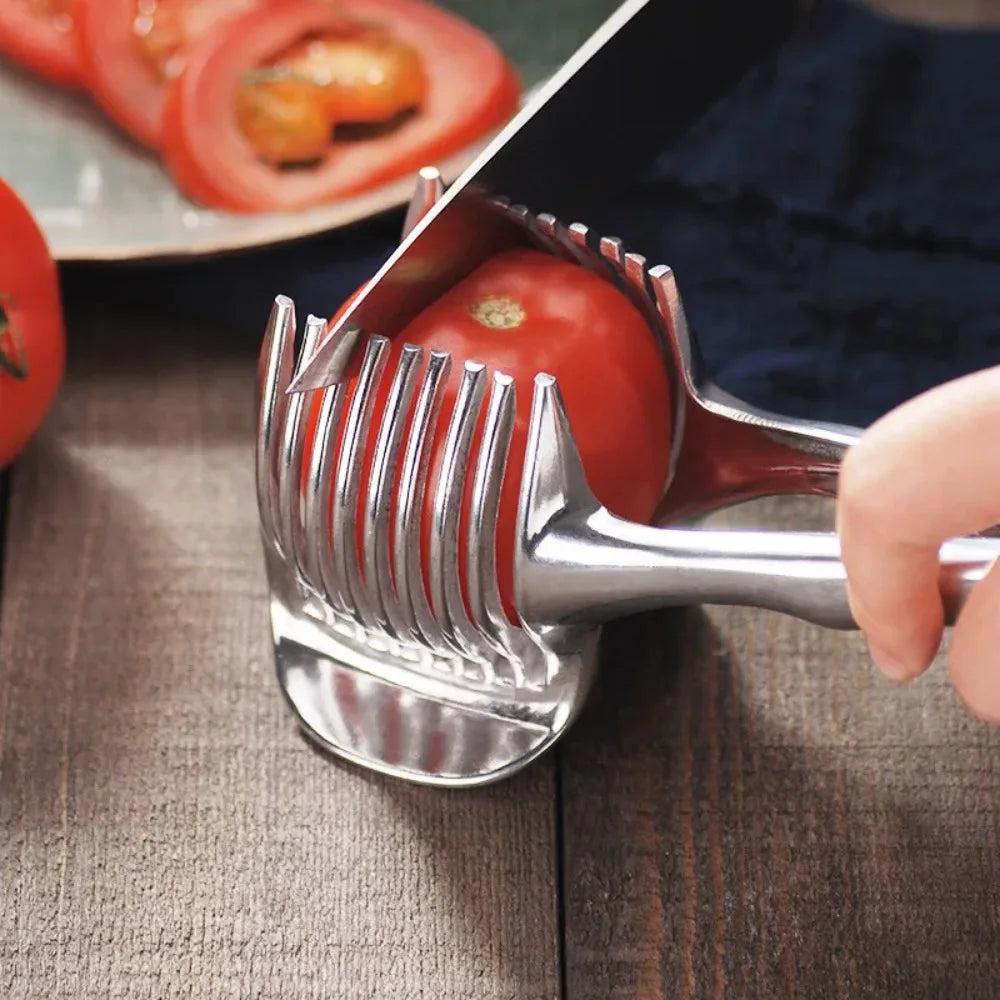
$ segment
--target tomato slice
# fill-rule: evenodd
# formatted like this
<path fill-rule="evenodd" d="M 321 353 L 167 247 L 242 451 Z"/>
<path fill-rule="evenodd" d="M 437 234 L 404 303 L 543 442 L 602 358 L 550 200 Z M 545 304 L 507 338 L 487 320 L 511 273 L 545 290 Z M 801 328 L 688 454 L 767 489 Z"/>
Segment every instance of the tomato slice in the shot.
<path fill-rule="evenodd" d="M 261 0 L 82 0 L 77 10 L 77 31 L 86 82 L 93 95 L 107 114 L 138 141 L 155 148 L 160 145 L 165 94 L 168 79 L 182 72 L 186 47 L 195 44 L 228 19 L 255 6 Z M 161 72 L 141 37 L 160 18 L 169 18 L 181 44 L 178 54 L 170 56 L 166 52 Z"/>
<path fill-rule="evenodd" d="M 0 466 L 7 465 L 20 451 L 40 424 L 54 397 L 62 378 L 65 362 L 65 340 L 57 272 L 43 236 L 32 216 L 13 190 L 0 180 Z"/>
<path fill-rule="evenodd" d="M 241 211 L 291 210 L 356 194 L 407 173 L 458 150 L 502 124 L 517 107 L 519 84 L 513 69 L 489 37 L 456 16 L 419 0 L 343 0 L 332 6 L 317 0 L 275 0 L 228 23 L 224 32 L 216 32 L 190 53 L 186 71 L 171 82 L 165 111 L 163 154 L 179 186 L 191 197 L 217 207 Z M 316 166 L 277 169 L 258 158 L 240 129 L 235 111 L 238 88 L 245 76 L 304 38 L 338 30 L 345 18 L 383 24 L 422 55 L 428 91 L 417 113 L 383 134 L 351 140 L 334 141 L 325 160 Z"/>
<path fill-rule="evenodd" d="M 74 29 L 75 5 L 72 0 L 4 0 L 0 5 L 0 50 L 29 70 L 52 82 L 63 86 L 76 87 L 82 82 L 82 62 Z"/>
<path fill-rule="evenodd" d="M 640 310 L 611 283 L 580 266 L 533 249 L 515 248 L 496 254 L 435 300 L 393 338 L 386 371 L 392 373 L 405 343 L 425 348 L 449 351 L 453 365 L 442 396 L 441 418 L 434 434 L 421 528 L 424 566 L 428 566 L 431 525 L 430 501 L 441 469 L 448 420 L 455 407 L 464 361 L 478 361 L 515 378 L 515 422 L 498 515 L 496 556 L 501 598 L 510 620 L 517 622 L 513 593 L 513 557 L 521 476 L 527 444 L 534 376 L 542 371 L 556 376 L 589 483 L 596 496 L 613 514 L 647 524 L 655 514 L 667 481 L 672 438 L 674 389 L 661 347 Z M 460 540 L 460 576 L 465 587 L 465 537 L 472 494 L 469 487 L 464 494 Z M 376 399 L 372 426 L 376 428 L 386 406 L 392 375 L 384 378 Z M 362 482 L 367 484 L 374 459 L 376 434 L 370 433 L 366 450 Z M 484 404 L 475 441 L 481 440 L 486 408 Z M 473 446 L 469 468 L 474 468 L 479 446 Z M 348 395 L 353 395 L 357 377 L 348 382 Z M 358 545 L 364 535 L 359 517 Z"/>

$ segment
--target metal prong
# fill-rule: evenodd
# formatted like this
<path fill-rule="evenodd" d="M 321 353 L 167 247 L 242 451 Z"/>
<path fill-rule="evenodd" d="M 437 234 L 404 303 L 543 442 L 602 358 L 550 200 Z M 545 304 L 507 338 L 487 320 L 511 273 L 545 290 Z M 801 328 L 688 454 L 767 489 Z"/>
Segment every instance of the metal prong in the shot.
<path fill-rule="evenodd" d="M 322 594 L 330 605 L 346 614 L 350 606 L 350 594 L 340 591 L 333 554 L 334 542 L 331 531 L 332 509 L 332 483 L 337 443 L 346 394 L 346 386 L 338 385 L 326 388 L 323 393 L 314 435 L 307 480 L 304 519 L 308 572 L 310 579 L 322 586 Z"/>
<path fill-rule="evenodd" d="M 303 342 L 296 359 L 292 380 L 296 378 L 311 361 L 318 345 L 323 338 L 327 327 L 327 320 L 310 315 L 307 319 L 306 328 L 303 335 Z M 309 327 L 315 326 L 314 330 Z"/>
<path fill-rule="evenodd" d="M 599 252 L 595 251 L 590 242 L 591 238 L 589 228 L 581 223 L 576 222 L 568 225 L 567 232 L 569 244 L 580 263 L 587 268 L 607 280 L 617 281 L 617 274 Z"/>
<path fill-rule="evenodd" d="M 431 604 L 438 623 L 458 653 L 473 653 L 482 648 L 482 640 L 469 620 L 465 607 L 459 571 L 459 529 L 466 476 L 473 437 L 485 392 L 486 372 L 485 366 L 477 362 L 466 361 L 454 409 L 446 437 L 433 504 L 429 565 Z"/>
<path fill-rule="evenodd" d="M 599 241 L 599 248 L 603 257 L 610 262 L 618 273 L 624 272 L 624 248 L 622 240 L 617 237 L 602 236 Z"/>
<path fill-rule="evenodd" d="M 513 379 L 504 373 L 495 373 L 473 484 L 468 534 L 467 573 L 469 600 L 473 620 L 500 653 L 511 655 L 504 637 L 511 626 L 503 607 L 497 575 L 496 548 L 497 517 L 515 418 L 515 388 Z"/>
<path fill-rule="evenodd" d="M 525 210 L 520 221 L 533 243 L 539 248 L 547 253 L 557 256 L 562 256 L 562 250 L 547 234 L 544 226 L 539 224 L 539 218 Z"/>
<path fill-rule="evenodd" d="M 551 374 L 541 373 L 535 376 L 531 416 L 519 500 L 517 540 L 515 547 L 515 601 L 519 614 L 525 624 L 525 602 L 522 588 L 526 573 L 521 564 L 529 565 L 540 557 L 535 546 L 559 510 L 571 509 L 582 514 L 589 509 L 598 509 L 599 505 L 588 486 L 581 458 L 573 436 L 556 379 Z"/>
<path fill-rule="evenodd" d="M 541 213 L 535 217 L 533 228 L 534 235 L 550 253 L 561 258 L 579 262 L 579 259 L 573 248 L 564 242 L 561 230 L 562 228 L 556 217 L 548 213 Z"/>
<path fill-rule="evenodd" d="M 301 361 L 286 391 L 290 394 L 323 388 L 327 386 L 337 384 L 342 381 L 360 340 L 362 331 L 359 327 L 349 326 L 345 328 L 335 328 L 317 346 L 308 360 Z"/>
<path fill-rule="evenodd" d="M 404 345 L 397 367 L 379 429 L 365 508 L 364 567 L 367 590 L 375 599 L 375 615 L 380 627 L 389 629 L 398 637 L 407 637 L 408 622 L 399 606 L 391 575 L 391 516 L 393 493 L 401 439 L 405 426 L 423 352 L 421 348 L 411 345 Z"/>
<path fill-rule="evenodd" d="M 506 214 L 526 230 L 531 230 L 531 225 L 532 215 L 529 209 L 525 205 L 519 204 L 509 204 L 506 208 Z"/>
<path fill-rule="evenodd" d="M 646 284 L 645 271 L 645 258 L 640 255 L 625 251 L 622 241 L 616 237 L 602 237 L 600 241 L 600 251 L 617 285 L 643 314 L 647 322 L 656 330 L 659 326 L 659 317 Z"/>
<path fill-rule="evenodd" d="M 358 504 L 365 448 L 381 375 L 385 365 L 389 342 L 386 337 L 372 336 L 369 340 L 347 414 L 345 430 L 337 465 L 331 529 L 333 539 L 335 576 L 340 593 L 350 594 L 352 615 L 361 624 L 371 628 L 377 626 L 370 597 L 361 573 L 358 545 Z"/>
<path fill-rule="evenodd" d="M 599 244 L 600 255 L 607 267 L 607 271 L 614 283 L 634 301 L 634 296 L 625 279 L 625 252 L 622 240 L 617 237 L 601 237 Z"/>
<path fill-rule="evenodd" d="M 588 253 L 592 252 L 589 243 L 589 227 L 582 223 L 574 222 L 567 227 L 567 232 L 570 242 L 580 250 Z"/>
<path fill-rule="evenodd" d="M 685 313 L 672 269 L 666 265 L 658 265 L 648 270 L 649 276 L 660 317 L 666 325 L 673 341 L 680 352 L 684 363 L 681 367 L 686 370 L 694 361 L 689 330 Z"/>
<path fill-rule="evenodd" d="M 439 171 L 435 166 L 422 167 L 418 173 L 414 191 L 407 210 L 402 230 L 402 238 L 406 237 L 423 217 L 429 212 L 440 199 L 444 192 L 444 185 Z"/>
<path fill-rule="evenodd" d="M 550 235 L 548 221 L 542 221 L 542 217 L 534 215 L 526 206 L 517 204 L 513 205 L 508 204 L 504 210 L 506 215 L 518 225 L 537 247 L 550 254 L 562 257 L 566 256 L 565 249 Z M 555 224 L 555 218 L 548 214 L 545 218 Z"/>
<path fill-rule="evenodd" d="M 319 581 L 310 579 L 304 539 L 303 510 L 303 460 L 308 420 L 307 404 L 312 400 L 312 395 L 298 394 L 288 398 L 287 410 L 278 459 L 279 505 L 279 535 L 285 558 L 291 562 L 291 568 L 301 583 L 317 589 Z M 327 322 L 311 314 L 307 319 L 304 332 L 299 364 L 302 358 L 310 356 Z"/>
<path fill-rule="evenodd" d="M 279 514 L 279 451 L 282 441 L 288 402 L 285 390 L 292 373 L 295 329 L 295 313 L 293 300 L 280 294 L 274 301 L 262 343 L 258 387 L 258 425 L 256 445 L 256 485 L 262 532 L 269 548 L 284 554 L 280 543 Z"/>
<path fill-rule="evenodd" d="M 440 650 L 448 648 L 431 612 L 423 580 L 421 549 L 421 516 L 428 472 L 433 449 L 433 439 L 442 397 L 442 391 L 451 367 L 450 354 L 436 350 L 431 352 L 415 407 L 404 454 L 394 526 L 394 563 L 396 587 L 401 609 L 414 638 L 425 641 L 433 648 Z"/>
<path fill-rule="evenodd" d="M 590 250 L 587 239 L 587 227 L 579 223 L 568 227 L 557 221 L 555 225 L 546 227 L 546 232 L 551 234 L 558 242 L 564 257 L 577 263 L 590 270 L 596 270 L 603 274 L 604 268 L 599 258 Z"/>

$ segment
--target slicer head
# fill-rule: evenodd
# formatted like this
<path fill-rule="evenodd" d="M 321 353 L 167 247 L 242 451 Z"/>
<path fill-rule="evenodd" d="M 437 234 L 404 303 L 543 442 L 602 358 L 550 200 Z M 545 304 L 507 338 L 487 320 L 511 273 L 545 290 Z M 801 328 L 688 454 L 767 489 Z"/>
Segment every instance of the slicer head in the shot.
<path fill-rule="evenodd" d="M 543 371 L 529 388 L 479 362 L 390 341 L 383 333 L 348 324 L 332 331 L 324 320 L 308 317 L 296 359 L 294 305 L 279 296 L 270 318 L 262 352 L 257 466 L 259 504 L 271 591 L 271 615 L 279 681 L 303 728 L 318 744 L 349 760 L 410 780 L 439 785 L 470 785 L 494 781 L 519 769 L 554 744 L 580 711 L 593 680 L 601 624 L 619 614 L 651 605 L 642 591 L 644 553 L 633 546 L 632 529 L 611 517 L 589 488 L 555 378 Z M 616 284 L 646 316 L 676 388 L 670 400 L 675 434 L 660 521 L 689 510 L 723 505 L 783 481 L 787 492 L 832 492 L 840 456 L 852 433 L 763 414 L 720 393 L 702 377 L 672 273 L 586 228 L 484 196 L 461 222 L 479 218 L 479 230 L 499 243 L 520 240 L 577 263 Z M 519 620 L 507 619 L 496 574 L 496 525 L 501 483 L 508 475 L 520 475 L 518 530 L 514 545 L 514 598 Z M 516 392 L 534 391 L 524 468 L 508 468 Z M 322 383 L 304 391 L 289 391 L 294 380 L 322 354 Z M 443 387 L 453 363 L 462 363 L 458 394 L 449 412 L 442 412 Z M 444 437 L 443 457 L 428 489 L 431 442 Z M 431 542 L 424 566 L 420 535 L 421 517 L 432 520 Z M 684 592 L 659 589 L 654 603 L 687 603 Z M 417 197 L 425 211 L 434 177 L 423 176 Z M 467 481 L 472 483 L 470 510 L 461 509 Z M 375 443 L 371 469 L 365 467 L 366 444 Z M 485 406 L 486 419 L 480 440 L 475 428 Z M 350 385 L 344 375 L 361 358 Z M 460 565 L 462 523 L 468 532 Z M 375 402 L 388 383 L 384 408 Z"/>
<path fill-rule="evenodd" d="M 512 430 L 515 386 L 509 376 L 466 361 L 453 413 L 441 413 L 441 391 L 452 361 L 445 353 L 404 346 L 393 371 L 386 371 L 390 342 L 378 335 L 368 340 L 351 400 L 341 384 L 318 393 L 289 395 L 284 391 L 293 369 L 294 307 L 279 297 L 272 311 L 263 348 L 258 449 L 258 495 L 271 595 L 271 619 L 280 684 L 310 737 L 336 754 L 382 772 L 425 783 L 467 785 L 495 780 L 525 765 L 558 739 L 583 704 L 595 670 L 598 628 L 511 624 L 502 606 L 496 571 L 496 516 Z M 559 407 L 554 381 L 540 376 L 536 390 L 531 449 L 543 458 L 533 490 L 522 501 L 520 534 L 529 536 L 559 476 L 552 478 L 552 405 Z M 443 465 L 429 502 L 433 526 L 427 591 L 419 536 L 432 436 L 446 433 Z M 463 592 L 459 562 L 461 499 L 468 477 L 473 483 Z M 387 404 L 376 427 L 373 421 L 374 401 L 382 379 L 391 381 Z M 324 324 L 313 316 L 306 321 L 302 351 L 312 349 Z M 375 459 L 364 490 L 361 479 L 365 442 L 375 439 Z M 478 448 L 472 438 L 485 403 L 485 430 Z M 310 447 L 309 414 L 318 412 Z M 359 518 L 364 526 L 362 544 L 357 544 Z"/>

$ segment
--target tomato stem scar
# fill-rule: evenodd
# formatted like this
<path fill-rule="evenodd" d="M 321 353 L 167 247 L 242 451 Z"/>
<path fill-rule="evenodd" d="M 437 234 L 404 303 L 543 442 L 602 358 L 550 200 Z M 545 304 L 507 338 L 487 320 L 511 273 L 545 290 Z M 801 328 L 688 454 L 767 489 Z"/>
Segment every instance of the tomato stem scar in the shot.
<path fill-rule="evenodd" d="M 513 329 L 523 324 L 526 318 L 526 313 L 521 303 L 508 296 L 498 295 L 477 299 L 469 308 L 469 312 L 473 319 L 485 327 L 492 329 Z"/>

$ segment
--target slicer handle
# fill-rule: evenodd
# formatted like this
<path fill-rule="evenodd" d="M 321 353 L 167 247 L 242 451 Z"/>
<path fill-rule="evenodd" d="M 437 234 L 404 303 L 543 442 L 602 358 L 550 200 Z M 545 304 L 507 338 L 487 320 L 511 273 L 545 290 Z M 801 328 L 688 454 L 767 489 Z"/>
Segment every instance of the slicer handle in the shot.
<path fill-rule="evenodd" d="M 719 506 L 768 495 L 806 494 L 836 496 L 840 464 L 847 449 L 856 442 L 861 432 L 854 427 L 790 418 L 761 410 L 731 396 L 712 384 L 702 386 L 699 398 L 691 400 L 685 414 L 684 437 L 680 458 L 656 520 L 662 525 Z"/>
<path fill-rule="evenodd" d="M 823 626 L 840 629 L 857 628 L 848 605 L 845 568 L 841 560 L 839 538 L 835 533 L 656 528 L 619 520 L 603 509 L 591 513 L 570 536 L 555 536 L 539 551 L 548 575 L 535 581 L 532 609 L 536 621 L 574 620 L 598 623 L 652 608 L 701 604 L 751 606 L 785 613 Z M 969 593 L 1000 555 L 1000 538 L 975 537 L 951 540 L 942 545 L 940 585 L 948 623 L 952 624 Z"/>

